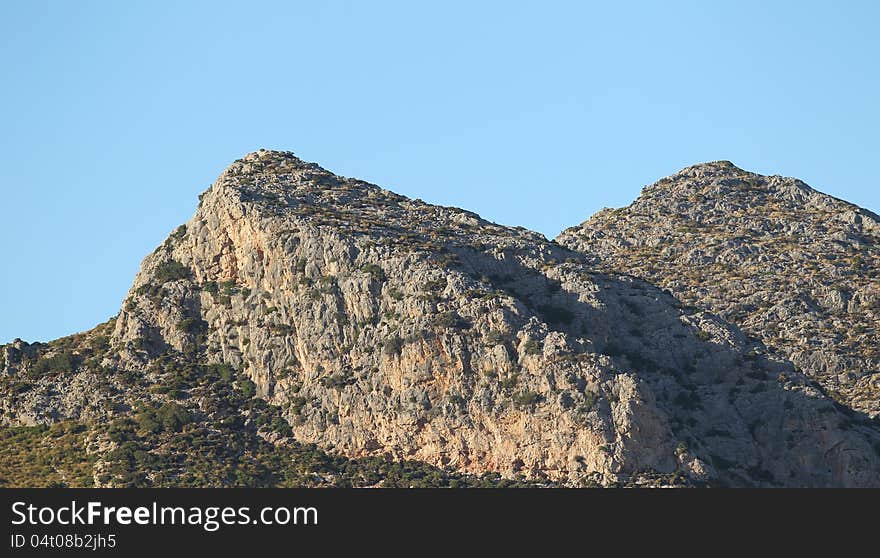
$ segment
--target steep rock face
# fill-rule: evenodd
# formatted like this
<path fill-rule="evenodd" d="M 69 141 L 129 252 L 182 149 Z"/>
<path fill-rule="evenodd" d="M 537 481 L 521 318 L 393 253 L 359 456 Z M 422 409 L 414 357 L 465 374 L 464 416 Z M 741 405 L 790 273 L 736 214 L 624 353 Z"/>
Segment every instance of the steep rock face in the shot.
<path fill-rule="evenodd" d="M 710 310 L 762 340 L 771 349 L 817 380 L 837 401 L 874 418 L 880 411 L 880 216 L 812 189 L 801 181 L 777 176 L 762 176 L 739 169 L 726 161 L 693 166 L 645 188 L 640 197 L 627 208 L 603 210 L 581 225 L 562 232 L 557 241 L 588 256 L 591 264 L 602 270 L 630 273 L 668 290 L 684 302 Z"/>
<path fill-rule="evenodd" d="M 633 277 L 599 273 L 584 264 L 580 255 L 549 242 L 536 233 L 491 224 L 468 212 L 410 200 L 357 180 L 344 179 L 286 153 L 261 151 L 233 163 L 203 197 L 195 216 L 144 261 L 113 331 L 107 365 L 126 370 L 150 370 L 150 363 L 169 354 L 194 354 L 208 362 L 229 363 L 252 379 L 259 395 L 282 408 L 296 438 L 348 456 L 388 454 L 471 472 L 495 471 L 574 484 L 595 481 L 607 484 L 646 475 L 672 475 L 721 484 L 877 485 L 876 432 L 840 412 L 786 362 L 768 357 L 762 347 L 708 313 L 684 309 L 674 298 Z"/>

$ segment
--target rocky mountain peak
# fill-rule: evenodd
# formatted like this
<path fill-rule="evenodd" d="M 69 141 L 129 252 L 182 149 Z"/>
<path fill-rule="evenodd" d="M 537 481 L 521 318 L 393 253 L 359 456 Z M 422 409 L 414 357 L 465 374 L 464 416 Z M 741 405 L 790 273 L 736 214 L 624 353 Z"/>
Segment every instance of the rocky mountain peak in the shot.
<path fill-rule="evenodd" d="M 689 177 L 698 178 L 719 175 L 728 175 L 733 176 L 745 174 L 752 174 L 740 168 L 730 161 L 726 160 L 718 160 L 699 163 L 684 168 L 673 175 L 677 177 Z"/>
<path fill-rule="evenodd" d="M 636 202 L 654 203 L 658 197 L 666 197 L 674 201 L 705 205 L 708 209 L 716 204 L 739 203 L 748 202 L 749 207 L 777 201 L 789 201 L 803 203 L 819 194 L 800 180 L 778 176 L 765 176 L 744 170 L 727 161 L 714 161 L 687 167 L 644 188 L 642 194 Z"/>
<path fill-rule="evenodd" d="M 638 238 L 615 238 L 612 231 L 571 231 L 572 238 L 591 241 L 566 248 L 530 231 L 493 224 L 468 211 L 412 200 L 359 180 L 341 177 L 285 152 L 259 151 L 232 163 L 204 195 L 194 216 L 144 259 L 119 315 L 90 332 L 39 346 L 5 347 L 1 354 L 0 419 L 6 424 L 49 424 L 64 420 L 80 421 L 98 455 L 90 466 L 97 484 L 149 485 L 279 483 L 381 482 L 350 463 L 316 473 L 313 465 L 343 458 L 389 470 L 389 463 L 421 463 L 435 480 L 454 474 L 492 484 L 503 478 L 553 485 L 810 485 L 859 486 L 880 484 L 880 456 L 873 450 L 880 437 L 867 419 L 837 406 L 796 366 L 704 308 L 684 305 L 670 293 L 634 276 L 637 266 L 610 266 L 594 245 L 637 247 Z M 692 192 L 723 183 L 724 164 L 712 164 L 694 173 Z M 648 194 L 629 208 L 638 227 L 659 215 Z M 206 471 L 191 448 L 223 457 Z M 669 209 L 683 203 L 683 197 L 665 196 Z M 665 249 L 663 234 L 650 239 Z"/>
<path fill-rule="evenodd" d="M 767 176 L 744 170 L 727 161 L 715 161 L 687 167 L 644 188 L 639 198 L 634 201 L 633 207 L 676 204 L 688 205 L 706 212 L 736 210 L 771 212 L 775 209 L 794 212 L 795 219 L 807 212 L 842 213 L 846 219 L 860 222 L 863 216 L 869 219 L 868 227 L 874 227 L 880 218 L 873 212 L 816 190 L 800 179 L 776 175 Z"/>
<path fill-rule="evenodd" d="M 295 193 L 297 189 L 310 186 L 314 187 L 331 188 L 337 184 L 336 176 L 314 163 L 303 161 L 291 152 L 270 150 L 259 150 L 248 154 L 229 165 L 219 176 L 211 189 L 220 189 L 229 188 L 255 196 L 265 192 L 271 193 L 286 190 Z"/>
<path fill-rule="evenodd" d="M 631 273 L 669 290 L 684 301 L 711 310 L 758 337 L 819 380 L 838 401 L 873 416 L 880 416 L 880 354 L 877 341 L 880 330 L 880 219 L 875 213 L 817 191 L 798 179 L 754 174 L 722 162 L 689 167 L 646 188 L 638 199 L 625 208 L 600 212 L 579 226 L 564 231 L 557 240 L 564 245 L 588 255 L 600 269 Z"/>
<path fill-rule="evenodd" d="M 228 166 L 224 173 L 228 173 L 240 175 L 245 174 L 262 174 L 267 173 L 309 169 L 323 172 L 327 172 L 318 165 L 314 163 L 304 161 L 290 151 L 285 151 L 260 149 L 245 155 Z"/>

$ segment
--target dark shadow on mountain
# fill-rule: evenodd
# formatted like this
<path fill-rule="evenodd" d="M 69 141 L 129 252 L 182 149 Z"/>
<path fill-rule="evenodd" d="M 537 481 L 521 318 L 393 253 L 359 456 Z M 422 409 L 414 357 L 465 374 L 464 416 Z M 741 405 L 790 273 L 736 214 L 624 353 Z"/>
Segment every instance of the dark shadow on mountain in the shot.
<path fill-rule="evenodd" d="M 788 486 L 796 476 L 799 484 L 814 486 L 844 486 L 843 470 L 863 466 L 865 477 L 876 478 L 880 448 L 880 428 L 867 416 L 835 403 L 820 387 L 788 361 L 769 357 L 766 348 L 736 327 L 710 314 L 685 306 L 668 292 L 635 277 L 594 272 L 582 263 L 571 263 L 556 279 L 522 263 L 521 255 L 510 249 L 502 260 L 474 248 L 458 246 L 453 249 L 460 258 L 460 270 L 511 296 L 553 330 L 564 332 L 573 340 L 569 347 L 573 353 L 597 353 L 610 358 L 617 372 L 631 372 L 650 387 L 660 407 L 667 413 L 673 435 L 701 460 L 712 465 L 718 475 L 714 484 L 737 486 Z M 868 463 L 851 464 L 847 453 L 856 448 L 867 454 Z M 589 292 L 577 292 L 577 276 L 594 285 Z M 786 470 L 785 463 L 803 462 L 803 471 Z M 560 248 L 557 262 L 576 254 Z M 591 303 L 581 299 L 585 295 L 594 298 Z"/>

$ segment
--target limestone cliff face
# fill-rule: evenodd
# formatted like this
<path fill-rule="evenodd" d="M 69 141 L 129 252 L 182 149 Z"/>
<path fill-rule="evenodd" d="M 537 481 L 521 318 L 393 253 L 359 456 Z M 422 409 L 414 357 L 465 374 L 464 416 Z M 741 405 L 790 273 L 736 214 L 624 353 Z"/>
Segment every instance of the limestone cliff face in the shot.
<path fill-rule="evenodd" d="M 703 312 L 688 311 L 669 295 L 632 277 L 599 273 L 584 264 L 582 255 L 549 242 L 537 233 L 494 225 L 469 212 L 413 201 L 360 181 L 341 178 L 285 153 L 260 151 L 232 164 L 203 196 L 195 217 L 145 260 L 116 323 L 110 344 L 118 350 L 116 366 L 140 371 L 165 352 L 198 351 L 209 361 L 230 363 L 253 379 L 259 395 L 283 408 L 296 438 L 350 456 L 384 453 L 472 472 L 495 471 L 577 484 L 591 478 L 607 483 L 642 474 L 680 474 L 698 481 L 827 485 L 876 485 L 878 468 L 869 427 L 852 423 L 787 363 L 773 359 L 736 329 Z"/>
<path fill-rule="evenodd" d="M 586 255 L 597 269 L 630 273 L 668 290 L 684 302 L 705 308 L 736 324 L 817 380 L 837 401 L 871 417 L 880 415 L 880 219 L 871 212 L 814 190 L 799 180 L 777 176 L 762 176 L 739 169 L 727 161 L 691 166 L 646 188 L 632 205 L 618 210 L 603 210 L 581 225 L 564 231 L 557 241 Z"/>
<path fill-rule="evenodd" d="M 498 226 L 468 212 L 407 199 L 361 181 L 343 178 L 284 152 L 260 151 L 233 163 L 204 195 L 194 216 L 145 259 L 119 315 L 106 326 L 106 338 L 93 333 L 73 345 L 73 357 L 52 357 L 60 348 L 39 348 L 40 362 L 21 355 L 34 347 L 6 348 L 2 421 L 8 425 L 107 416 L 118 421 L 138 411 L 141 434 L 153 427 L 142 409 L 145 400 L 162 409 L 173 427 L 181 406 L 218 440 L 213 424 L 253 426 L 267 444 L 313 443 L 334 455 L 414 460 L 458 471 L 515 475 L 566 485 L 630 483 L 795 486 L 880 486 L 877 430 L 871 423 L 836 407 L 807 377 L 726 322 L 620 270 L 601 270 L 588 264 L 589 257 L 523 229 Z M 271 407 L 242 402 L 220 381 L 204 377 L 234 369 L 254 383 L 236 381 L 234 392 L 269 402 Z M 187 472 L 178 459 L 173 474 L 157 470 L 151 476 L 172 485 Z M 265 429 L 267 409 L 278 409 L 289 428 Z M 124 437 L 115 426 L 95 447 L 117 447 Z M 149 454 L 166 450 L 142 445 Z M 21 388 L 22 375 L 33 381 Z"/>

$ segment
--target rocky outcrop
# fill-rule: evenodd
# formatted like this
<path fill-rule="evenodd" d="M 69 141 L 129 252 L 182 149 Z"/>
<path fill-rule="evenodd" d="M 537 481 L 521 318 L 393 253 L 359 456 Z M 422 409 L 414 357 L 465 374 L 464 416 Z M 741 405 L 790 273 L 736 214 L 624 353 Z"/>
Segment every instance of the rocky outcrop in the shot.
<path fill-rule="evenodd" d="M 261 423 L 259 405 L 236 411 L 204 394 L 206 365 L 223 366 L 242 375 L 235 388 L 269 403 L 290 427 L 289 437 L 347 457 L 383 456 L 393 460 L 414 460 L 469 473 L 495 472 L 567 485 L 626 483 L 797 486 L 871 486 L 880 484 L 877 431 L 872 424 L 835 406 L 804 374 L 735 327 L 702 309 L 682 305 L 674 296 L 620 270 L 596 268 L 581 253 L 550 242 L 535 232 L 493 224 L 470 212 L 413 201 L 362 181 L 342 178 L 284 152 L 260 151 L 233 163 L 202 197 L 195 216 L 145 259 L 103 350 L 90 356 L 97 372 L 107 377 L 100 405 L 113 417 L 127 416 L 145 399 L 159 404 L 178 400 L 193 417 L 241 413 L 246 424 Z M 77 409 L 33 407 L 21 394 L 6 395 L 6 407 L 37 421 L 50 421 L 61 415 L 93 413 L 98 405 L 86 399 Z M 26 360 L 3 367 L 7 379 L 28 374 L 37 361 Z M 39 394 L 60 382 L 58 375 L 28 388 Z M 174 381 L 170 371 L 184 366 L 188 362 L 187 381 Z M 260 434 L 272 444 L 285 444 L 287 434 Z M 82 372 L 76 365 L 64 377 Z"/>
<path fill-rule="evenodd" d="M 562 232 L 557 242 L 585 254 L 597 269 L 630 273 L 670 291 L 683 302 L 709 310 L 763 341 L 771 351 L 792 362 L 821 385 L 835 400 L 873 418 L 880 412 L 880 216 L 819 192 L 796 179 L 747 173 L 726 161 L 692 166 L 645 188 L 640 197 L 627 208 L 603 210 L 581 225 Z"/>

